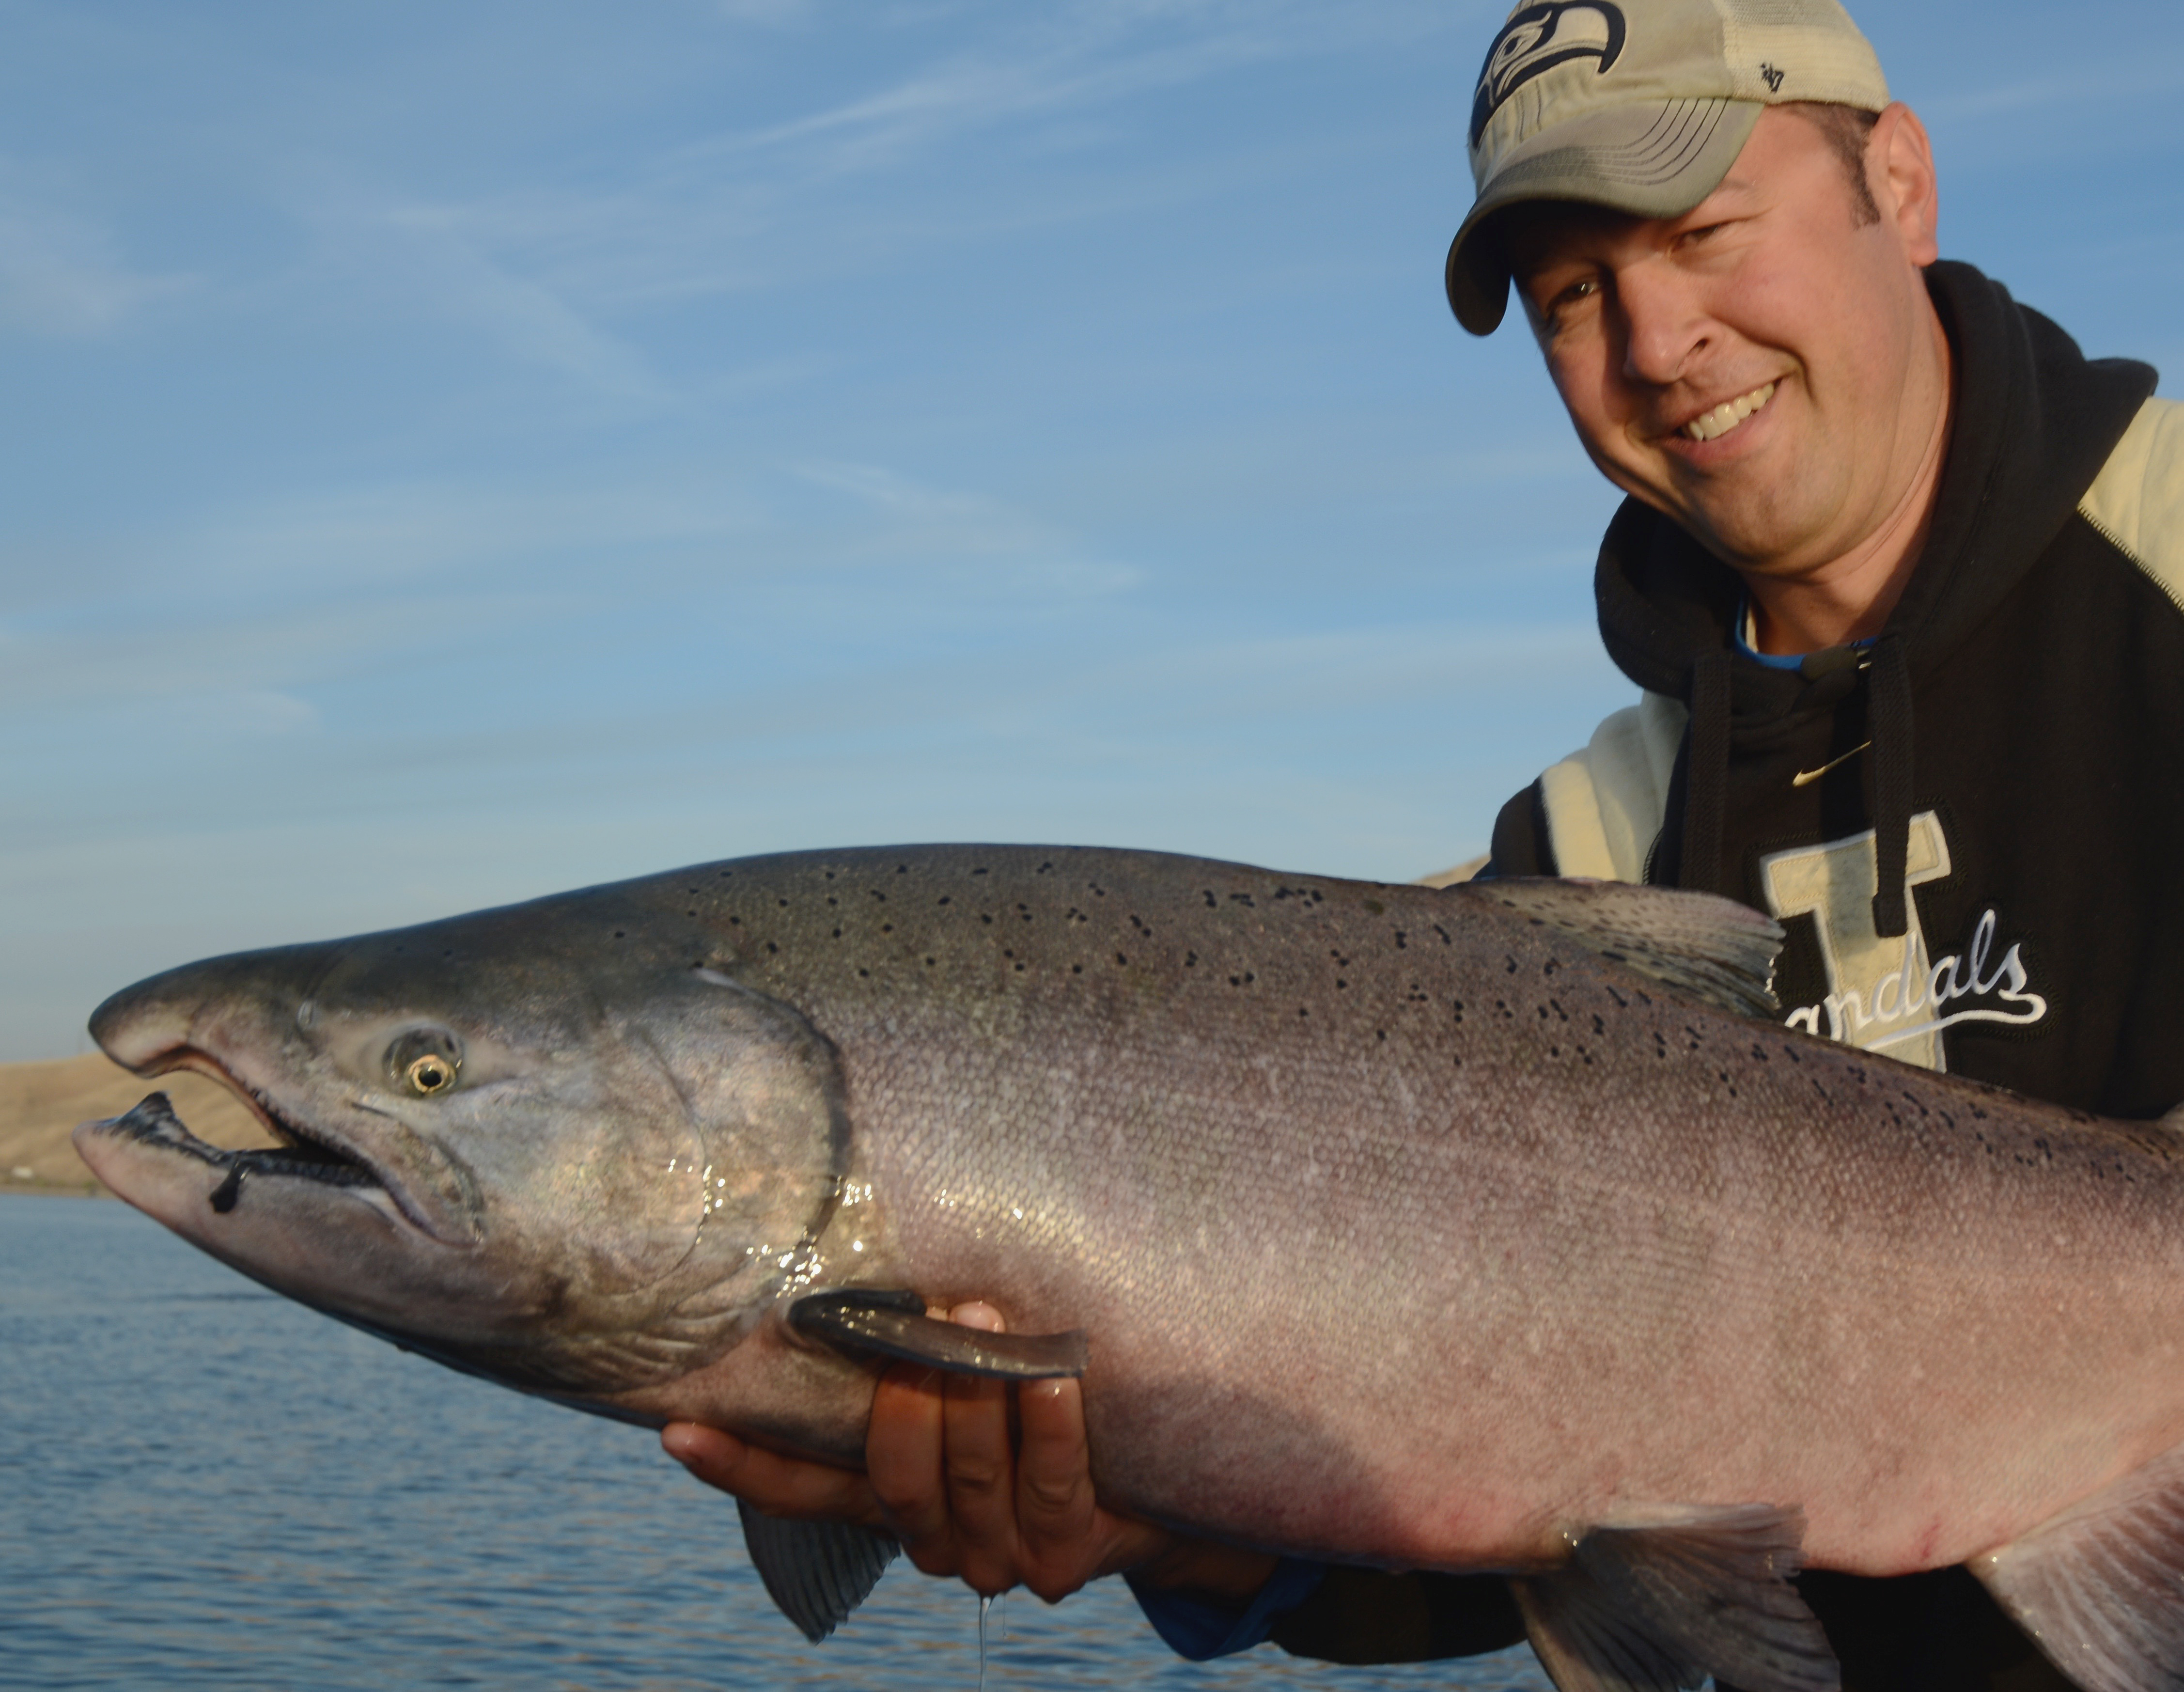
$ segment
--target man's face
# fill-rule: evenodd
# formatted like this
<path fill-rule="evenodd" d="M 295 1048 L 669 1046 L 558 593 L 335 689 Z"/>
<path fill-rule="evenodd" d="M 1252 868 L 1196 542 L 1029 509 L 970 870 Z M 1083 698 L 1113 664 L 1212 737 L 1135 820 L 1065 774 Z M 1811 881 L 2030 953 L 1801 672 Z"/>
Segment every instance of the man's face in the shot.
<path fill-rule="evenodd" d="M 1790 578 L 1819 572 L 1879 531 L 1901 504 L 1934 437 L 1946 380 L 1936 377 L 1936 323 L 1919 270 L 1933 259 L 1930 173 L 1908 190 L 1887 167 L 1869 170 L 1883 216 L 1861 227 L 1843 162 L 1816 125 L 1792 111 L 1768 109 L 1722 186 L 1687 216 L 1651 221 L 1579 205 L 1521 208 L 1507 236 L 1518 287 L 1558 389 L 1588 453 L 1613 483 L 1675 520 L 1724 561 L 1743 570 Z M 1872 157 L 1886 161 L 1899 126 L 1916 121 L 1898 107 L 1876 127 Z"/>

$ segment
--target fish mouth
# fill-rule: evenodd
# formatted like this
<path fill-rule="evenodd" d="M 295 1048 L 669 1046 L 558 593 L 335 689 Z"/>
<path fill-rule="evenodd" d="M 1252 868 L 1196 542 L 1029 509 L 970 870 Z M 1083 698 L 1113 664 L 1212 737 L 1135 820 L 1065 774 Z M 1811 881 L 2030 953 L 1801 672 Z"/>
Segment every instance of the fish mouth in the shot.
<path fill-rule="evenodd" d="M 254 1100 L 265 1122 L 285 1142 L 278 1148 L 232 1150 L 211 1144 L 193 1135 L 175 1114 L 169 1094 L 155 1091 L 124 1115 L 100 1126 L 109 1133 L 193 1159 L 225 1172 L 225 1178 L 211 1197 L 212 1209 L 224 1214 L 232 1209 L 246 1179 L 254 1175 L 284 1175 L 337 1187 L 370 1187 L 395 1197 L 384 1181 L 369 1166 L 287 1123 L 264 1100 Z"/>
<path fill-rule="evenodd" d="M 378 1201 L 373 1208 L 393 1213 L 423 1235 L 442 1244 L 461 1243 L 436 1223 L 406 1185 L 359 1148 L 285 1113 L 269 1092 L 246 1081 L 215 1058 L 193 1046 L 168 1050 L 138 1072 L 153 1075 L 181 1070 L 198 1074 L 220 1084 L 245 1105 L 269 1134 L 281 1143 L 272 1148 L 231 1149 L 214 1146 L 192 1134 L 175 1113 L 167 1094 L 157 1092 L 109 1125 L 112 1131 L 160 1149 L 180 1153 L 226 1171 L 226 1178 L 212 1195 L 212 1208 L 223 1215 L 233 1209 L 246 1181 L 254 1175 L 286 1176 L 355 1191 L 359 1198 Z"/>

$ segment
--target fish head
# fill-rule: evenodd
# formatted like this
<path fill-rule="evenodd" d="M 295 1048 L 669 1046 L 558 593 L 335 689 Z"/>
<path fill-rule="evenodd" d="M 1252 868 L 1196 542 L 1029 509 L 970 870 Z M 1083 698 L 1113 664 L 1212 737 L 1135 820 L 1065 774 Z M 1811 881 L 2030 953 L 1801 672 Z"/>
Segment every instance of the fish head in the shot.
<path fill-rule="evenodd" d="M 240 954 L 171 970 L 114 995 L 92 1017 L 92 1033 L 111 1058 L 142 1075 L 195 1069 L 231 1086 L 283 1144 L 272 1152 L 226 1153 L 192 1136 L 159 1095 L 122 1118 L 77 1130 L 78 1150 L 110 1189 L 208 1252 L 283 1293 L 475 1373 L 556 1397 L 593 1399 L 673 1378 L 719 1356 L 808 1268 L 812 1243 L 840 1195 L 847 1135 L 832 1047 L 793 1009 L 707 968 L 608 908 L 564 913 L 544 902 L 345 941 Z"/>

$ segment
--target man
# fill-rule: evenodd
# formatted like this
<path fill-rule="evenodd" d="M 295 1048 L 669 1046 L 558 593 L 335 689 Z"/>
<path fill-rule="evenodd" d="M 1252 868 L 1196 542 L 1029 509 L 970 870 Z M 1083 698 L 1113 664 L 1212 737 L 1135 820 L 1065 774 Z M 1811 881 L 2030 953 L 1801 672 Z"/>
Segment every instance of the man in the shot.
<path fill-rule="evenodd" d="M 2150 399 L 2154 374 L 2138 364 L 2086 362 L 2064 333 L 1970 268 L 1937 262 L 1936 173 L 1924 128 L 1890 96 L 1869 47 L 1834 0 L 1552 0 L 1515 10 L 1490 49 L 1470 118 L 1476 199 L 1448 254 L 1447 293 L 1465 327 L 1490 333 L 1514 288 L 1585 451 L 1629 499 L 1607 531 L 1596 578 L 1603 639 L 1643 696 L 1502 810 L 1490 874 L 1590 875 L 1722 891 L 1777 915 L 1789 932 L 1777 986 L 1793 1025 L 2115 1116 L 2153 1118 L 2184 1097 L 2184 900 L 2171 866 L 2184 835 L 2184 410 Z M 1522 1633 L 1498 1578 L 1331 1570 L 1192 1543 L 1101 1512 L 1092 1495 L 1073 1382 L 1024 1390 L 1016 1446 L 1000 1389 L 898 1372 L 883 1387 L 872 1423 L 869 1480 L 776 1459 L 705 1429 L 671 1428 L 666 1444 L 700 1476 L 777 1511 L 889 1525 L 922 1567 L 993 1592 L 1019 1582 L 1051 1599 L 1100 1574 L 1126 1570 L 1156 1626 L 1187 1654 L 1208 1656 L 1265 1639 L 1334 1661 L 1391 1661 L 1495 1649 Z M 1880 1582 L 1816 1572 L 1801 1582 L 1857 1689 L 2031 1688 L 2067 1685 L 1960 1570 Z"/>

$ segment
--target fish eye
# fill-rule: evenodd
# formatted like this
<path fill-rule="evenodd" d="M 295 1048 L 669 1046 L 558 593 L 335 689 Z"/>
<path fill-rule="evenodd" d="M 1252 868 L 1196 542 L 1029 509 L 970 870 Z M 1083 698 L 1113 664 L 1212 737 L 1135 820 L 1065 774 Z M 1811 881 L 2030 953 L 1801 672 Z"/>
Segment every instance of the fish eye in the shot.
<path fill-rule="evenodd" d="M 417 1097 L 432 1097 L 448 1091 L 455 1086 L 462 1063 L 461 1044 L 451 1032 L 441 1028 L 411 1029 L 397 1037 L 387 1051 L 386 1065 L 389 1076 Z"/>

